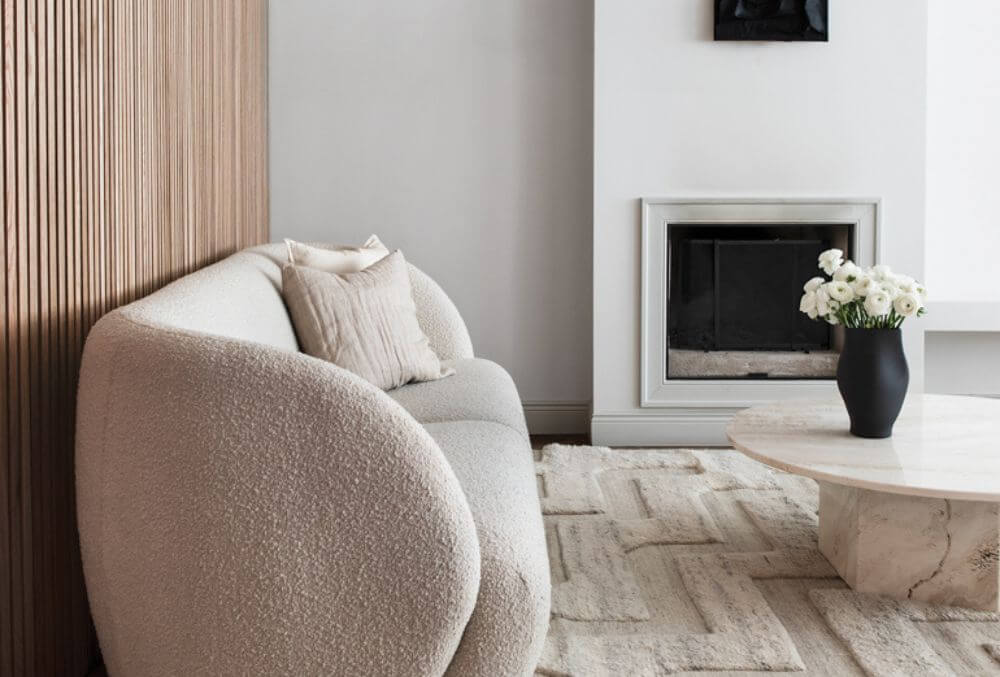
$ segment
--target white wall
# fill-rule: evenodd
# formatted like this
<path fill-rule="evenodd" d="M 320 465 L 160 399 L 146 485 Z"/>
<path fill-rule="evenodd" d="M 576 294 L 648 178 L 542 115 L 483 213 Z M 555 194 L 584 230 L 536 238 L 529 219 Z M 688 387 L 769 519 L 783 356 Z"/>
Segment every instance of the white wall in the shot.
<path fill-rule="evenodd" d="M 926 388 L 927 392 L 963 395 L 987 395 L 1000 398 L 1000 333 L 977 331 L 927 331 L 925 335 L 926 367 Z"/>
<path fill-rule="evenodd" d="M 996 0 L 967 0 L 958 8 L 945 0 L 933 0 L 929 5 L 928 41 L 927 190 L 927 284 L 934 301 L 1000 301 L 1000 286 L 997 282 L 996 252 L 1000 250 L 1000 74 L 1000 12 Z"/>
<path fill-rule="evenodd" d="M 926 325 L 937 330 L 926 334 L 927 390 L 933 392 L 1000 395 L 1000 286 L 997 282 L 996 253 L 1000 248 L 1000 88 L 1000 42 L 995 38 L 1000 30 L 1000 17 L 995 0 L 967 0 L 959 11 L 946 0 L 933 0 L 928 7 L 927 223 L 926 280 L 932 297 Z"/>
<path fill-rule="evenodd" d="M 512 373 L 524 400 L 563 403 L 590 400 L 590 355 L 593 7 L 583 0 L 506 0 L 497 3 L 454 0 L 276 0 L 270 4 L 270 82 L 271 236 L 358 243 L 373 231 L 438 280 L 452 297 L 466 319 L 478 354 L 502 363 Z"/>
<path fill-rule="evenodd" d="M 594 345 L 594 414 L 646 415 L 638 406 L 639 288 L 640 225 L 639 198 L 646 196 L 820 196 L 881 197 L 884 209 L 882 261 L 919 278 L 923 274 L 926 53 L 926 0 L 840 0 L 830 3 L 830 43 L 716 43 L 712 41 L 712 3 L 706 0 L 595 0 Z M 914 388 L 922 387 L 922 336 L 918 323 L 910 323 L 905 332 Z"/>

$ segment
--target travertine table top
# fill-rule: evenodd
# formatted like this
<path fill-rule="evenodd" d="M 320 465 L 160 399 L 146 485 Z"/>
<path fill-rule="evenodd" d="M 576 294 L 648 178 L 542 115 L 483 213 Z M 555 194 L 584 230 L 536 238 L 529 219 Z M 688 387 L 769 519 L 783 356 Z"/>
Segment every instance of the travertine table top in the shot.
<path fill-rule="evenodd" d="M 863 439 L 849 435 L 849 418 L 840 399 L 787 401 L 753 407 L 737 414 L 727 429 L 728 438 L 736 448 L 754 459 L 783 470 L 836 484 L 906 495 L 950 499 L 1000 502 L 1000 400 L 957 396 L 909 394 L 891 438 L 882 440 Z"/>

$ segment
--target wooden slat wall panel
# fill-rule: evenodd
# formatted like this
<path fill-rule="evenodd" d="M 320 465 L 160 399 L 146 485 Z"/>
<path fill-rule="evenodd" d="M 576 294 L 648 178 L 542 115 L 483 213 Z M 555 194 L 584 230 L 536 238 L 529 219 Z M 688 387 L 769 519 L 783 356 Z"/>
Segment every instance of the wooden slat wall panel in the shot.
<path fill-rule="evenodd" d="M 75 522 L 73 480 L 73 436 L 76 377 L 86 332 L 103 313 L 152 291 L 175 278 L 234 251 L 267 240 L 267 0 L 2 0 L 2 114 L 0 118 L 0 182 L 4 195 L 0 218 L 4 235 L 0 273 L 0 534 L 0 674 L 84 674 L 99 661 L 84 590 Z"/>

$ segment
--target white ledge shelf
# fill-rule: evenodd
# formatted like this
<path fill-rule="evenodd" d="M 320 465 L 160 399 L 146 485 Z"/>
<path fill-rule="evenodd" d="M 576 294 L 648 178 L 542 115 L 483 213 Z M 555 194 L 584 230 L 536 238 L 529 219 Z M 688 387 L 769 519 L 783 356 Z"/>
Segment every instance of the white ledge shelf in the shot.
<path fill-rule="evenodd" d="M 937 302 L 931 301 L 929 305 L 929 313 L 920 320 L 925 331 L 946 332 L 1000 332 L 1000 302 L 964 302 L 960 301 L 944 302 Z"/>

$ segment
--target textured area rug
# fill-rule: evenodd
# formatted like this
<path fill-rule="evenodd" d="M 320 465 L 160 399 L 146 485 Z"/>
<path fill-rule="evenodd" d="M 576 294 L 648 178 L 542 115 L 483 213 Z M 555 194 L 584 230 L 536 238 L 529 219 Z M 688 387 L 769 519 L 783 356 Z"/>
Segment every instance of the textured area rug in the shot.
<path fill-rule="evenodd" d="M 1000 675 L 1000 615 L 902 602 L 854 593 L 842 582 L 817 548 L 817 486 L 812 480 L 779 472 L 729 450 L 613 450 L 601 447 L 550 445 L 537 452 L 536 469 L 547 533 L 553 580 L 552 624 L 537 674 L 583 677 L 591 675 L 738 674 L 785 672 L 816 675 Z"/>

